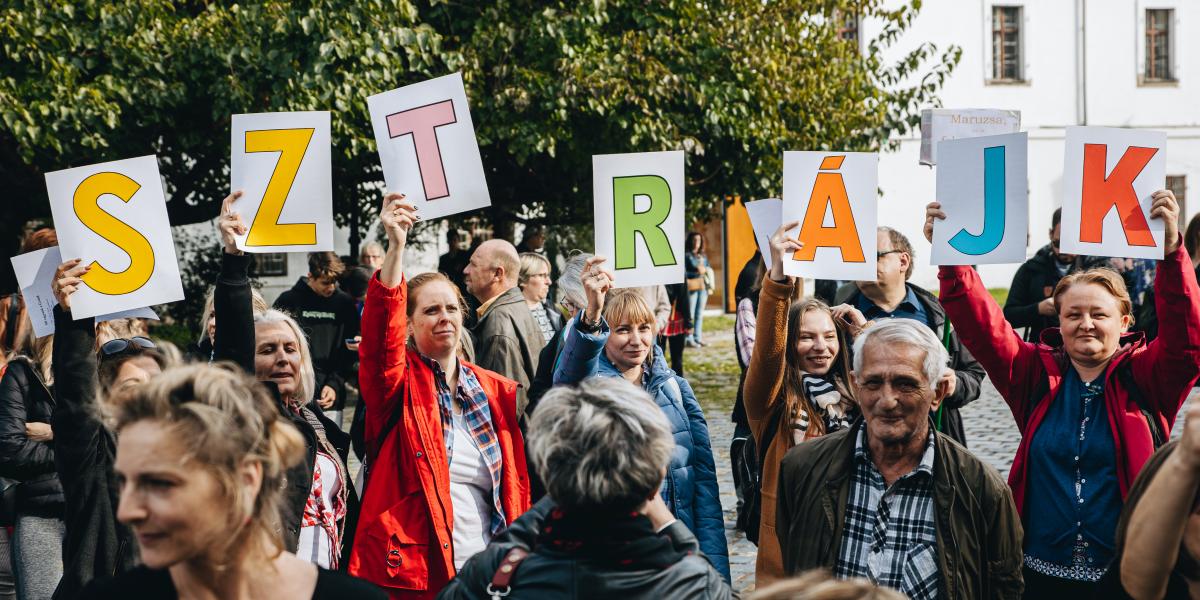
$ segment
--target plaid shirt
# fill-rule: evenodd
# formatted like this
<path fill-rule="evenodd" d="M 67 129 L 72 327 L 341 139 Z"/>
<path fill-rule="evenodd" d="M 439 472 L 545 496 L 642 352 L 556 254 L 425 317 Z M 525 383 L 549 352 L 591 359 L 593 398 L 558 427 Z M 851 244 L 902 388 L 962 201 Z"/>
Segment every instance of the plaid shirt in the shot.
<path fill-rule="evenodd" d="M 914 600 L 931 600 L 939 597 L 939 581 L 933 489 L 934 437 L 931 430 L 925 452 L 917 468 L 899 479 L 889 488 L 869 457 L 864 424 L 858 430 L 854 460 L 856 464 L 852 482 L 835 574 L 838 578 L 863 577 L 877 584 L 898 590 Z"/>
<path fill-rule="evenodd" d="M 453 459 L 454 430 L 453 425 L 452 401 L 457 399 L 462 411 L 462 417 L 486 463 L 492 480 L 493 509 L 490 532 L 494 536 L 507 525 L 500 497 L 502 462 L 501 450 L 493 426 L 487 396 L 473 373 L 461 363 L 456 394 L 452 394 L 447 383 L 445 373 L 438 362 L 422 355 L 422 359 L 434 371 L 448 466 Z"/>

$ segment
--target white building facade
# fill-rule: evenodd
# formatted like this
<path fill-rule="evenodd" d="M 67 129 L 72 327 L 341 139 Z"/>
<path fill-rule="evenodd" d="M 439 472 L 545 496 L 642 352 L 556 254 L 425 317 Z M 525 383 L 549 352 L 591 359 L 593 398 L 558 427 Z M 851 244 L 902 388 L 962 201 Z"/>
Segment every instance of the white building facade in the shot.
<path fill-rule="evenodd" d="M 1140 128 L 1167 132 L 1167 184 L 1183 202 L 1183 224 L 1200 208 L 1200 199 L 1188 202 L 1190 184 L 1200 179 L 1200 0 L 931 0 L 926 3 L 891 55 L 896 58 L 923 42 L 934 42 L 940 50 L 955 44 L 962 49 L 961 61 L 939 94 L 943 107 L 1012 109 L 1021 111 L 1022 130 L 1029 133 L 1029 171 L 1030 243 L 1026 254 L 1031 255 L 1048 242 L 1051 214 L 1061 203 L 1065 127 L 1076 125 Z M 910 238 L 917 254 L 913 282 L 936 290 L 936 269 L 929 265 L 929 245 L 922 236 L 924 205 L 935 198 L 935 171 L 919 164 L 920 131 L 899 139 L 899 150 L 881 154 L 879 169 L 880 202 L 879 222 L 899 229 Z M 1018 265 L 981 265 L 982 280 L 990 287 L 1008 287 Z M 861 24 L 863 37 L 869 40 L 879 29 L 868 20 Z"/>

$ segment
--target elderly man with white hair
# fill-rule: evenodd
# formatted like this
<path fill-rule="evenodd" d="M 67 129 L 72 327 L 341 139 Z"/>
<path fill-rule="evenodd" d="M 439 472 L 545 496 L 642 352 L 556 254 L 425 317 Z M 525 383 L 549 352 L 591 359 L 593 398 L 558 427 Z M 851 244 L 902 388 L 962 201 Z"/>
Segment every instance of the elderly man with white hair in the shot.
<path fill-rule="evenodd" d="M 840 578 L 861 577 L 904 593 L 915 600 L 1020 598 L 1022 593 L 1022 529 L 1011 493 L 999 474 L 931 425 L 930 414 L 947 395 L 947 352 L 929 328 L 911 319 L 880 319 L 869 326 L 855 339 L 852 380 L 863 417 L 851 427 L 791 449 L 781 464 L 776 519 L 785 570 L 792 575 L 814 568 L 827 568 Z"/>
<path fill-rule="evenodd" d="M 575 387 L 561 386 L 548 391 L 529 423 L 528 456 L 533 468 L 544 474 L 548 495 L 490 542 L 488 548 L 472 557 L 439 595 L 438 599 L 532 598 L 654 600 L 681 598 L 724 600 L 731 597 L 730 587 L 700 550 L 695 536 L 673 515 L 659 494 L 675 445 L 667 417 L 645 391 L 619 378 L 592 378 Z"/>

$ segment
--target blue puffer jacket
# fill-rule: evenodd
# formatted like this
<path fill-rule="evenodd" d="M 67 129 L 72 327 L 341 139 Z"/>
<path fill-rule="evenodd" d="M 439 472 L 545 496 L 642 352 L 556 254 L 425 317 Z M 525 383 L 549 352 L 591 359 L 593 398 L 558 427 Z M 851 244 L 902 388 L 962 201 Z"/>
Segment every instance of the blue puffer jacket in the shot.
<path fill-rule="evenodd" d="M 669 420 L 676 445 L 662 491 L 663 499 L 675 516 L 696 535 L 701 550 L 728 582 L 730 578 L 728 550 L 712 450 L 704 414 L 688 382 L 670 370 L 660 349 L 655 345 L 652 366 L 644 389 L 653 397 Z M 613 366 L 603 351 L 610 329 L 602 319 L 600 331 L 590 334 L 579 331 L 576 317 L 566 325 L 567 335 L 554 376 L 554 384 L 572 384 L 591 376 L 620 377 L 621 373 Z"/>

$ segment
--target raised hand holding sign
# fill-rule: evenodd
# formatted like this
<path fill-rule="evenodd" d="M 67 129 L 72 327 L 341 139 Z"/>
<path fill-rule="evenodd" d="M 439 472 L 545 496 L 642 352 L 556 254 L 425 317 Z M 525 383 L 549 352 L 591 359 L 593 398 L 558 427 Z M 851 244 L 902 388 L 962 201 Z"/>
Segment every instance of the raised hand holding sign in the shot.
<path fill-rule="evenodd" d="M 836 279 L 874 280 L 876 276 L 875 256 L 877 249 L 877 177 L 878 155 L 873 153 L 835 152 L 784 152 L 783 197 L 782 221 L 802 223 L 796 237 L 804 247 L 782 261 L 786 275 Z"/>
<path fill-rule="evenodd" d="M 89 270 L 79 278 L 83 285 L 76 293 L 72 302 L 72 315 L 77 319 L 181 300 L 183 291 L 156 158 L 152 155 L 52 172 L 46 175 L 47 190 L 63 257 L 81 257 Z"/>

